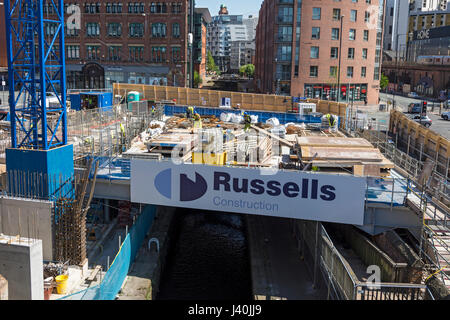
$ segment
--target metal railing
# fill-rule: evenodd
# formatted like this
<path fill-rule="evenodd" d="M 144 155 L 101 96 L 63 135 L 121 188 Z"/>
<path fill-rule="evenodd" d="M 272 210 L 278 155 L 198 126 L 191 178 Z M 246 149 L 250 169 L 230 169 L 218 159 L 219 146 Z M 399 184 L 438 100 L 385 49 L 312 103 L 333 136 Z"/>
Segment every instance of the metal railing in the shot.
<path fill-rule="evenodd" d="M 431 264 L 431 276 L 436 275 L 443 283 L 450 282 L 450 277 L 446 269 L 450 267 L 450 261 L 447 257 L 450 256 L 450 246 L 433 230 L 431 226 L 435 226 L 441 229 L 443 233 L 450 234 L 450 230 L 448 226 L 448 221 L 450 218 L 450 213 L 444 203 L 450 203 L 450 186 L 448 182 L 448 158 L 446 164 L 439 162 L 439 157 L 432 158 L 424 153 L 422 148 L 418 151 L 411 148 L 409 141 L 405 153 L 398 148 L 398 136 L 394 138 L 396 141 L 392 141 L 386 127 L 384 132 L 373 130 L 356 129 L 355 134 L 366 139 L 376 147 L 391 161 L 408 176 L 408 185 L 407 192 L 410 197 L 413 197 L 420 202 L 417 204 L 411 201 L 405 203 L 415 207 L 421 212 L 423 225 L 420 240 L 419 254 Z M 424 169 L 425 163 L 420 160 L 424 158 L 430 160 L 434 163 L 430 175 L 425 183 L 420 184 L 419 177 Z M 442 175 L 439 171 L 439 167 L 446 168 L 447 176 Z M 415 155 L 419 154 L 419 160 L 409 155 L 411 154 Z M 444 250 L 440 252 L 437 247 L 437 243 Z M 414 182 L 418 186 L 415 188 L 411 187 Z"/>
<path fill-rule="evenodd" d="M 314 279 L 315 285 L 319 284 L 317 274 L 321 273 L 328 292 L 328 299 L 332 298 L 340 300 L 424 300 L 428 299 L 435 300 L 427 285 L 423 284 L 395 283 L 367 283 L 359 281 L 349 264 L 334 245 L 324 226 L 319 222 L 300 221 L 294 223 L 298 230 L 302 245 L 301 251 L 304 258 L 306 252 L 314 264 Z"/>

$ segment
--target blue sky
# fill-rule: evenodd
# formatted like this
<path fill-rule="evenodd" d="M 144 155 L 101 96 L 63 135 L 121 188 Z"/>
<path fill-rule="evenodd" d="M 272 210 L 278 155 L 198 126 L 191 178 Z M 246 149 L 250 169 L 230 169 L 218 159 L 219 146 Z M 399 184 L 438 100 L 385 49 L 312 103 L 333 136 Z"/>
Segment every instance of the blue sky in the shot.
<path fill-rule="evenodd" d="M 259 12 L 261 6 L 262 0 L 195 0 L 196 7 L 208 7 L 212 17 L 213 16 L 218 15 L 221 3 L 228 7 L 229 14 L 236 15 L 242 14 L 245 17 L 251 14 L 252 15 L 257 16 Z"/>

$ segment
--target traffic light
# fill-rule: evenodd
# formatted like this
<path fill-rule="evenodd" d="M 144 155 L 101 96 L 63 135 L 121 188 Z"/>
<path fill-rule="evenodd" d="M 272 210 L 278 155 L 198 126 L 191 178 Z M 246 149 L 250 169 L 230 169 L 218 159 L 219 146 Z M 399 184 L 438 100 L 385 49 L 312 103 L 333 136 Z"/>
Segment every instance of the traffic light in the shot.
<path fill-rule="evenodd" d="M 428 102 L 424 101 L 422 103 L 422 113 L 425 114 L 427 113 L 427 103 Z"/>

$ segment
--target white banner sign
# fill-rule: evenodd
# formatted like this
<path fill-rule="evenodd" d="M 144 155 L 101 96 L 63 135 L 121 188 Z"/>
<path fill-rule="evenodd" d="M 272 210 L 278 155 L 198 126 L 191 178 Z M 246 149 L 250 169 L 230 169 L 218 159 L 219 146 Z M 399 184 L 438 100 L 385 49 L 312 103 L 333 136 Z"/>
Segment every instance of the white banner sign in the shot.
<path fill-rule="evenodd" d="M 270 175 L 259 169 L 236 168 L 188 164 L 178 165 L 171 162 L 162 162 L 142 160 L 131 160 L 131 201 L 135 203 L 151 204 L 238 213 L 302 219 L 359 225 L 363 225 L 366 184 L 365 178 L 359 177 L 284 171 L 279 170 Z"/>

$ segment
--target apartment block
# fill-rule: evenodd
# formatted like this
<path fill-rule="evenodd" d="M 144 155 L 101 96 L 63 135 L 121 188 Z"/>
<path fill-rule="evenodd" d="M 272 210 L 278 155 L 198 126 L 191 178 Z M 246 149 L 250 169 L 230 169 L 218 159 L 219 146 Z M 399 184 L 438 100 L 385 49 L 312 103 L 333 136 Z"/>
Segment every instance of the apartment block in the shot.
<path fill-rule="evenodd" d="M 259 92 L 295 96 L 362 103 L 366 101 L 370 104 L 378 102 L 383 32 L 384 0 L 265 0 L 260 8 L 256 37 L 256 82 Z"/>

